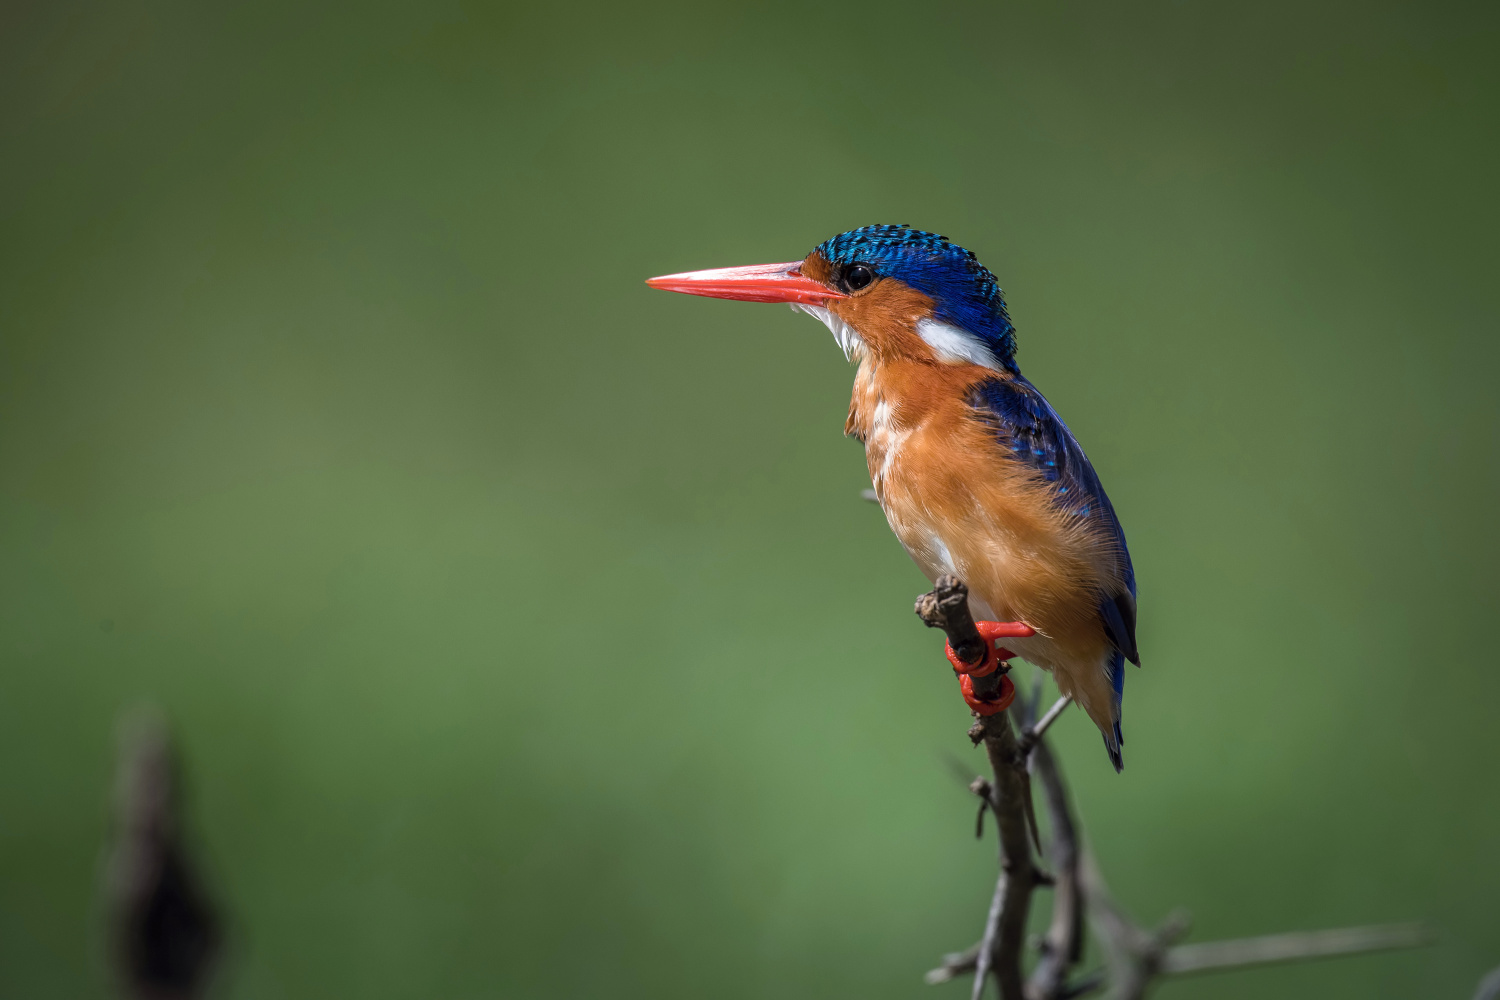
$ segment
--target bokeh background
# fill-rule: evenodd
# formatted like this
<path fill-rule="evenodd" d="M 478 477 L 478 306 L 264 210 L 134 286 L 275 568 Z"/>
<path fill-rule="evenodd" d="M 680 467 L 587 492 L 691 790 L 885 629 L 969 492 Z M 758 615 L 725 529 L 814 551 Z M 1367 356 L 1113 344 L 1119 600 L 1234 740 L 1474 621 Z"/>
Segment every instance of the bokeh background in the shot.
<path fill-rule="evenodd" d="M 1497 604 L 1497 7 L 1451 3 L 623 4 L 51 2 L 6 4 L 0 32 L 0 995 L 33 998 L 106 996 L 97 891 L 116 714 L 143 698 L 167 708 L 186 754 L 193 834 L 236 941 L 218 993 L 231 998 L 929 996 L 920 972 L 976 936 L 992 884 L 993 845 L 972 840 L 973 806 L 951 765 L 980 766 L 936 638 L 909 611 L 925 584 L 859 490 L 868 484 L 859 447 L 840 436 L 851 372 L 821 325 L 783 309 L 651 293 L 644 276 L 699 267 L 794 259 L 831 234 L 868 222 L 912 222 L 971 246 L 1001 278 L 1019 328 L 1022 364 L 1087 446 L 1126 523 L 1140 578 L 1143 669 L 1128 677 L 1126 772 L 1112 774 L 1093 728 L 1072 713 L 1054 731 L 1095 848 L 1120 900 L 1143 921 L 1189 906 L 1198 939 L 1413 918 L 1438 929 L 1432 949 L 1174 982 L 1161 997 L 1465 997 L 1500 956 Z"/>

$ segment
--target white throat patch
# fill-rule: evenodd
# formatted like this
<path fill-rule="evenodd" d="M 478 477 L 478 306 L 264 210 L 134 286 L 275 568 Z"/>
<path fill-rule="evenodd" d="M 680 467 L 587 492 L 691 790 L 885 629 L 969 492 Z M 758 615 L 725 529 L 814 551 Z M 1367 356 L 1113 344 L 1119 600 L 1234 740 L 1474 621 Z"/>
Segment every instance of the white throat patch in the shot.
<path fill-rule="evenodd" d="M 865 344 L 855 330 L 825 307 L 797 303 L 793 303 L 790 308 L 795 312 L 803 312 L 818 319 L 828 327 L 847 359 L 851 361 L 858 361 L 865 354 Z"/>

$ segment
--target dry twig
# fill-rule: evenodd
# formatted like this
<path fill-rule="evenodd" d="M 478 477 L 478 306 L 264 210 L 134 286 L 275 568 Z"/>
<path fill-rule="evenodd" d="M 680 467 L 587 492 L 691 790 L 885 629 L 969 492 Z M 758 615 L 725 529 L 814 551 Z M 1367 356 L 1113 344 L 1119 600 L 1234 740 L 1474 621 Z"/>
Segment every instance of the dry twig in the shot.
<path fill-rule="evenodd" d="M 1045 733 L 1073 700 L 1068 696 L 1061 696 L 1041 719 L 1024 727 L 1020 740 L 1020 744 L 1024 752 L 1029 753 Z M 1039 695 L 1041 685 L 1039 679 L 1035 688 Z"/>
<path fill-rule="evenodd" d="M 1399 924 L 1280 934 L 1241 939 L 1182 945 L 1170 948 L 1161 960 L 1161 974 L 1172 975 L 1221 970 L 1255 965 L 1304 960 L 1420 946 L 1430 942 L 1430 934 L 1419 924 Z"/>
<path fill-rule="evenodd" d="M 1049 927 L 1041 943 L 1041 954 L 1030 980 L 1030 995 L 1037 1000 L 1054 1000 L 1073 995 L 1067 981 L 1071 970 L 1083 957 L 1085 906 L 1080 875 L 1081 853 L 1077 827 L 1057 763 L 1048 746 L 1037 739 L 1033 753 L 1033 765 L 1042 787 L 1050 820 L 1049 829 L 1048 858 L 1053 874 L 1053 908 Z"/>

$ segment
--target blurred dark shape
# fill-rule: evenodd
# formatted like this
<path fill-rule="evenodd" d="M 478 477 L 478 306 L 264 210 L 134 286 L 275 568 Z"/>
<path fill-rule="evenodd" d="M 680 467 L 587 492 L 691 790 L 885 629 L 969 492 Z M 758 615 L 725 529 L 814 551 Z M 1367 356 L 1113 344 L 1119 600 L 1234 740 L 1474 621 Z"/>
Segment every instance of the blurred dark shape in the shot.
<path fill-rule="evenodd" d="M 128 712 L 120 725 L 115 800 L 115 837 L 109 862 L 106 889 L 113 965 L 124 996 L 144 1000 L 189 1000 L 203 996 L 223 941 L 221 920 L 190 860 L 179 821 L 180 795 L 177 761 L 166 722 L 160 712 L 149 708 Z"/>

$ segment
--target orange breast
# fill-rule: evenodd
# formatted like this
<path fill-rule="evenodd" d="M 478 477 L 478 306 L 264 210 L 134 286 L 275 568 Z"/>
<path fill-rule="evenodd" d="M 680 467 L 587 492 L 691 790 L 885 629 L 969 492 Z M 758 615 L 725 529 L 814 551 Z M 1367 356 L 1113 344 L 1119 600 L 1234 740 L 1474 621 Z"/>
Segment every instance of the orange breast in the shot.
<path fill-rule="evenodd" d="M 1091 525 L 1055 505 L 1051 487 L 1030 468 L 1014 461 L 967 401 L 974 384 L 996 373 L 977 366 L 866 359 L 857 376 L 846 431 L 864 442 L 872 482 L 892 529 L 929 579 L 943 572 L 955 572 L 997 619 L 1026 621 L 1047 639 L 1029 659 L 1049 668 L 1068 661 L 1096 663 L 1108 644 L 1096 611 L 1100 589 L 1113 589 L 1114 562 L 1109 544 Z"/>

